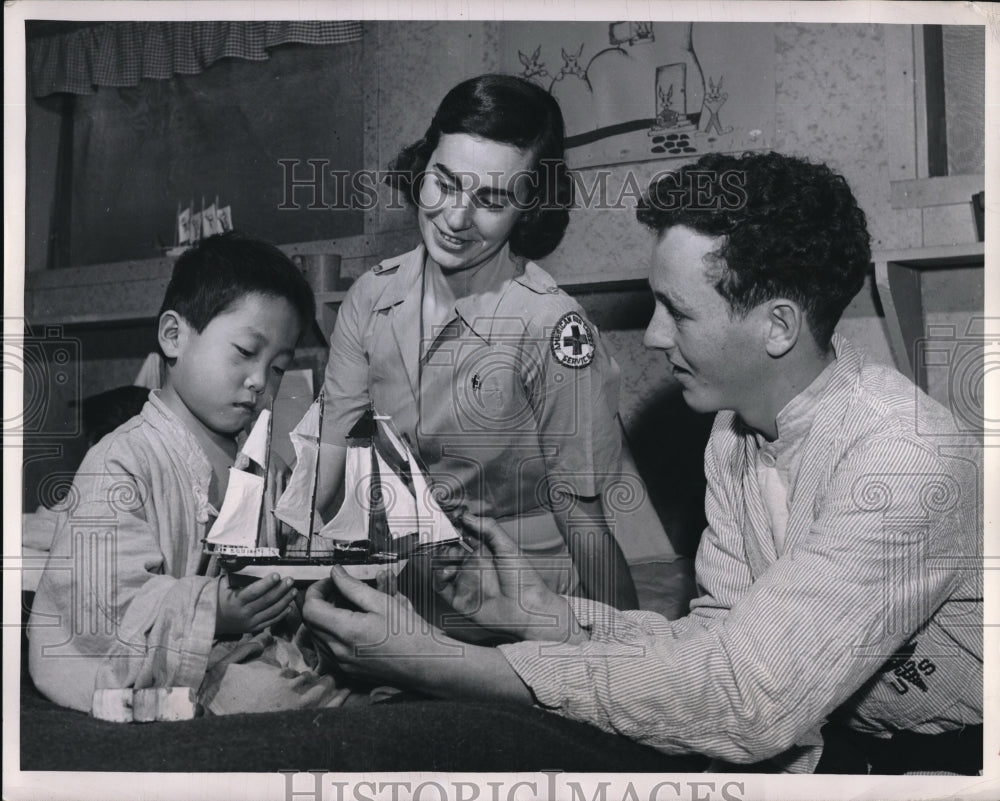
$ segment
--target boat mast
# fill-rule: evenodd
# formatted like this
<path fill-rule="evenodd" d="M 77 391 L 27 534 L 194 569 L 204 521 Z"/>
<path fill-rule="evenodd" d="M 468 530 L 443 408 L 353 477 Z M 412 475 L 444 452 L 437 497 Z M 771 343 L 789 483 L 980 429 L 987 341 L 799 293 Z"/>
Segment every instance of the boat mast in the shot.
<path fill-rule="evenodd" d="M 269 470 L 273 416 L 273 397 L 269 397 L 267 405 L 268 417 L 267 426 L 264 462 L 263 467 L 263 477 L 264 481 L 256 532 L 255 543 L 256 548 L 261 547 L 261 534 L 264 527 L 267 492 L 267 488 L 269 477 Z"/>
<path fill-rule="evenodd" d="M 318 488 L 320 457 L 320 449 L 322 445 L 322 433 L 325 405 L 325 388 L 320 391 L 318 400 L 319 404 L 319 419 L 317 433 L 317 440 L 316 455 L 312 490 L 307 538 L 306 557 L 311 557 L 312 546 L 315 527 L 316 503 Z"/>

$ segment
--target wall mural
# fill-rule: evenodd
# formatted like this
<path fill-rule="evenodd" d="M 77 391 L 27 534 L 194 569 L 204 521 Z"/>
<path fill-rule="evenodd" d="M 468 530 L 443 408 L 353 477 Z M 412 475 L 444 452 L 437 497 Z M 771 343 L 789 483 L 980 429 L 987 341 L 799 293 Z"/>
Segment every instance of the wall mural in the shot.
<path fill-rule="evenodd" d="M 567 159 L 574 168 L 677 157 L 691 158 L 710 151 L 738 152 L 770 147 L 775 135 L 775 41 L 771 24 L 680 23 L 625 21 L 546 24 L 517 22 L 504 25 L 501 68 L 538 83 L 559 100 L 567 125 Z"/>

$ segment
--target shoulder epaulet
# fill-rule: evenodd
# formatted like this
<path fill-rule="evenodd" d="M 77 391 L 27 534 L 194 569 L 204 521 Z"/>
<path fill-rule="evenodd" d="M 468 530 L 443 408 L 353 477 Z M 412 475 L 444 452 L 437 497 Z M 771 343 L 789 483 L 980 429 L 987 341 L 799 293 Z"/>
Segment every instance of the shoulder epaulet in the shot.
<path fill-rule="evenodd" d="M 384 260 L 372 267 L 372 272 L 376 275 L 381 275 L 398 270 L 402 263 L 402 258 L 398 257 L 394 257 L 389 259 Z"/>
<path fill-rule="evenodd" d="M 514 280 L 536 293 L 541 294 L 555 295 L 560 294 L 561 291 L 555 280 L 543 269 L 533 262 L 528 261 L 525 265 L 524 272 Z"/>

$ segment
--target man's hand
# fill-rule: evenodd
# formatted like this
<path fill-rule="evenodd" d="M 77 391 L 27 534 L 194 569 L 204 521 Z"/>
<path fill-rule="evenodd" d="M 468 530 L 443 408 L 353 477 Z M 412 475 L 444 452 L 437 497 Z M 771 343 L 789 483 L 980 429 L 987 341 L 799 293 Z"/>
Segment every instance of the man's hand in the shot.
<path fill-rule="evenodd" d="M 283 619 L 294 608 L 293 603 L 297 594 L 291 579 L 281 580 L 277 574 L 272 574 L 238 590 L 231 588 L 224 577 L 219 581 L 215 636 L 259 632 Z"/>
<path fill-rule="evenodd" d="M 324 656 L 333 659 L 348 673 L 420 690 L 436 696 L 475 699 L 494 699 L 531 704 L 531 694 L 497 649 L 472 646 L 449 638 L 422 619 L 402 593 L 387 594 L 350 577 L 343 568 L 336 566 L 331 570 L 331 578 L 313 584 L 306 592 L 303 616 Z M 388 585 L 380 579 L 379 586 Z"/>
<path fill-rule="evenodd" d="M 449 638 L 421 618 L 404 595 L 387 593 L 350 577 L 342 567 L 336 566 L 331 569 L 331 577 L 311 585 L 306 592 L 303 617 L 323 651 L 348 673 L 387 681 L 394 684 L 426 688 L 428 680 L 443 657 L 461 657 L 465 647 Z M 390 583 L 382 578 L 378 586 L 388 588 Z"/>
<path fill-rule="evenodd" d="M 462 525 L 479 539 L 479 551 L 458 561 L 434 569 L 434 588 L 453 608 L 479 625 L 498 632 L 509 633 L 526 640 L 543 640 L 559 642 L 579 642 L 585 640 L 565 599 L 551 591 L 515 544 L 494 520 L 467 514 L 462 517 Z"/>

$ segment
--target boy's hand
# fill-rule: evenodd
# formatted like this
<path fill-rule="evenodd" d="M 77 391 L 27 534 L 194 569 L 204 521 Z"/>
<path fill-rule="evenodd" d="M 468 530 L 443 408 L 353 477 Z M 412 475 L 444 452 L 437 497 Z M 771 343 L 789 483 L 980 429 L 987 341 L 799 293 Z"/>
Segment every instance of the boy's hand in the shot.
<path fill-rule="evenodd" d="M 291 611 L 297 594 L 291 579 L 281 580 L 277 574 L 272 574 L 238 590 L 230 588 L 224 576 L 218 586 L 218 599 L 215 636 L 233 634 L 256 633 L 281 620 Z"/>

